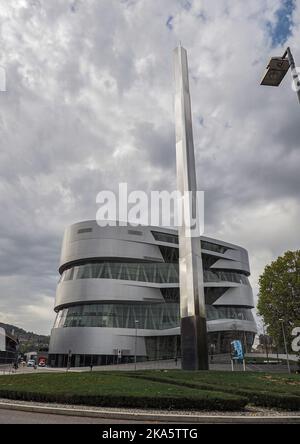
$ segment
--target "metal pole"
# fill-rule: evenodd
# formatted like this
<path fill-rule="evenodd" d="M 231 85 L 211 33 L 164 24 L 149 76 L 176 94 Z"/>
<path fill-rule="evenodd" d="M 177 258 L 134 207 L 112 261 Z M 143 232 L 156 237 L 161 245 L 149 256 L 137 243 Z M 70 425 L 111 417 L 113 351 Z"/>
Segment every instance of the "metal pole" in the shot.
<path fill-rule="evenodd" d="M 296 67 L 294 59 L 291 51 L 289 47 L 288 47 L 284 56 L 287 55 L 289 62 L 291 70 L 291 73 L 293 81 L 296 91 L 299 103 L 300 103 L 300 82 Z"/>
<path fill-rule="evenodd" d="M 136 372 L 137 356 L 137 328 L 138 322 L 139 321 L 135 320 L 135 370 Z"/>
<path fill-rule="evenodd" d="M 263 325 L 263 329 L 264 341 L 266 354 L 267 362 L 269 362 L 269 356 L 268 352 L 267 339 L 265 332 L 264 323 Z"/>
<path fill-rule="evenodd" d="M 247 347 L 246 334 L 244 330 L 243 332 L 244 346 L 244 354 L 248 353 L 247 352 Z"/>
<path fill-rule="evenodd" d="M 180 327 L 181 337 L 182 370 L 208 370 L 208 358 L 206 318 L 202 260 L 201 251 L 200 235 L 192 232 L 192 220 L 200 220 L 196 194 L 197 188 L 192 122 L 191 105 L 189 86 L 187 51 L 180 46 L 175 49 L 175 110 L 176 144 L 177 187 L 182 197 L 178 210 L 184 216 L 178 228 L 179 242 L 180 308 L 181 323 Z"/>
<path fill-rule="evenodd" d="M 289 361 L 289 359 L 287 347 L 285 331 L 284 326 L 284 321 L 281 321 L 282 327 L 283 336 L 285 349 L 287 360 L 288 373 L 291 373 Z"/>

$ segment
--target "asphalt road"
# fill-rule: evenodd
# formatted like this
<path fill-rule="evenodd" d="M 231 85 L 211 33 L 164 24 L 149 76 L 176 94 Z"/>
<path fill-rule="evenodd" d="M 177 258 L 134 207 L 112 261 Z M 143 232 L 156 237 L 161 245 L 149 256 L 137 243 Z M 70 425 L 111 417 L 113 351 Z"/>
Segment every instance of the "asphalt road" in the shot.
<path fill-rule="evenodd" d="M 0 424 L 127 424 L 140 423 L 136 421 L 122 420 L 115 420 L 104 418 L 91 418 L 71 416 L 67 416 L 51 414 L 37 413 L 10 410 L 0 409 Z"/>

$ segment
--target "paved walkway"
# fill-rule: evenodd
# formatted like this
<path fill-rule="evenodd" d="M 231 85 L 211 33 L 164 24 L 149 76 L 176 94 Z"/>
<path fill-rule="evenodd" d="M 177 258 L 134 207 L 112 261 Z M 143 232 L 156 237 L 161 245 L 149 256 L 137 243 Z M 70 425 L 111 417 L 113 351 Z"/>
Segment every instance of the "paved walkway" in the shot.
<path fill-rule="evenodd" d="M 187 424 L 224 423 L 295 423 L 300 424 L 300 412 L 281 412 L 270 409 L 258 408 L 252 407 L 240 412 L 194 411 L 178 411 L 148 410 L 121 408 L 110 408 L 83 406 L 65 405 L 6 400 L 2 399 L 0 402 L 0 423 L 5 424 L 30 423 L 67 424 L 80 423 L 117 424 L 130 423 L 159 424 L 184 423 Z"/>
<path fill-rule="evenodd" d="M 153 361 L 139 362 L 135 365 L 134 363 L 124 364 L 93 366 L 93 371 L 125 371 L 144 370 L 156 370 L 181 369 L 181 361 L 179 358 L 177 362 L 173 359 L 171 360 Z M 19 367 L 16 372 L 11 366 L 0 366 L 0 374 L 12 374 L 56 372 L 67 372 L 66 368 L 37 367 L 35 370 L 33 367 Z M 282 363 L 270 364 L 246 364 L 246 371 L 269 372 L 287 373 L 287 367 L 285 362 Z M 221 371 L 232 371 L 230 359 L 228 355 L 216 355 L 210 363 L 209 366 L 210 370 Z M 85 372 L 91 370 L 89 366 L 87 367 L 72 367 L 69 371 L 76 372 Z M 256 357 L 265 358 L 263 354 L 252 353 L 245 355 L 249 358 Z M 236 371 L 243 371 L 243 364 L 235 364 L 234 369 Z M 295 361 L 294 365 L 296 369 L 297 355 L 289 355 L 290 361 Z M 286 355 L 279 354 L 278 357 L 281 361 L 286 359 Z M 269 359 L 277 359 L 277 354 L 270 354 Z"/>
<path fill-rule="evenodd" d="M 136 423 L 140 423 L 139 421 L 131 420 L 112 419 L 106 418 L 96 418 L 88 417 L 72 416 L 68 416 L 45 413 L 28 412 L 22 411 L 18 411 L 7 409 L 8 410 L 0 408 L 0 424 L 121 424 Z"/>

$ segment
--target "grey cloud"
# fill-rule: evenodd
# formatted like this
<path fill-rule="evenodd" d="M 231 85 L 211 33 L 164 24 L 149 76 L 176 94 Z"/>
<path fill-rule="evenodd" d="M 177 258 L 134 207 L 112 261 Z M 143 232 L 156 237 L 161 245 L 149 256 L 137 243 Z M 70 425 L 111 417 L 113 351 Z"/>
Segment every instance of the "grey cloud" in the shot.
<path fill-rule="evenodd" d="M 0 94 L 0 166 L 1 170 L 0 203 L 2 214 L 0 221 L 0 320 L 7 319 L 31 330 L 49 333 L 54 316 L 52 311 L 62 235 L 66 225 L 81 220 L 94 218 L 97 210 L 96 194 L 103 189 L 117 190 L 119 182 L 127 181 L 129 190 L 172 190 L 176 185 L 174 128 L 173 121 L 173 81 L 172 50 L 180 39 L 189 51 L 193 115 L 198 178 L 198 187 L 206 191 L 205 214 L 207 234 L 240 244 L 249 249 L 255 286 L 259 272 L 267 261 L 286 249 L 299 247 L 299 141 L 298 107 L 288 80 L 278 89 L 268 90 L 258 86 L 260 76 L 270 55 L 283 52 L 281 46 L 271 50 L 265 23 L 274 20 L 278 0 L 253 0 L 246 5 L 243 1 L 227 2 L 203 1 L 200 14 L 206 20 L 198 20 L 199 9 L 195 2 L 185 9 L 183 0 L 109 2 L 56 0 L 25 3 L 18 0 L 0 6 L 2 51 L 0 63 L 7 71 L 8 92 Z M 294 12 L 293 34 L 288 43 L 294 48 L 300 36 L 300 8 Z M 172 16 L 172 33 L 166 26 L 167 18 Z M 300 60 L 300 54 L 295 50 L 296 59 Z"/>
<path fill-rule="evenodd" d="M 170 125 L 163 124 L 157 128 L 150 122 L 139 122 L 132 132 L 137 148 L 137 149 L 142 150 L 145 155 L 146 160 L 151 162 L 152 165 L 159 168 L 172 169 L 174 175 L 175 167 L 175 133 L 174 128 Z"/>

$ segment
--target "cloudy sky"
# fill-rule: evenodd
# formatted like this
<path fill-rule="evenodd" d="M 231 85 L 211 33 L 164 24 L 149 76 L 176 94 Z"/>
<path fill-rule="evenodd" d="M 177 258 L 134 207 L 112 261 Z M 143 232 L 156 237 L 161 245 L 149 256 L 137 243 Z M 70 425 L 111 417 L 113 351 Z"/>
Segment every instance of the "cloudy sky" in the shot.
<path fill-rule="evenodd" d="M 188 49 L 198 181 L 198 188 L 206 191 L 205 234 L 241 245 L 248 249 L 252 270 L 251 281 L 256 294 L 258 277 L 267 263 L 288 249 L 299 249 L 300 187 L 299 106 L 288 75 L 280 88 L 259 87 L 259 81 L 270 56 L 282 55 L 287 44 L 293 48 L 295 59 L 300 62 L 300 5 L 288 0 L 124 0 L 0 0 L 0 68 L 6 72 L 7 92 L 0 92 L 0 172 L 0 321 L 15 324 L 29 330 L 48 334 L 54 319 L 53 308 L 61 241 L 65 226 L 81 220 L 94 219 L 97 210 L 96 195 L 100 190 L 116 190 L 119 182 L 128 182 L 129 190 L 173 190 L 176 186 L 173 106 L 173 50 L 179 41 Z"/>

